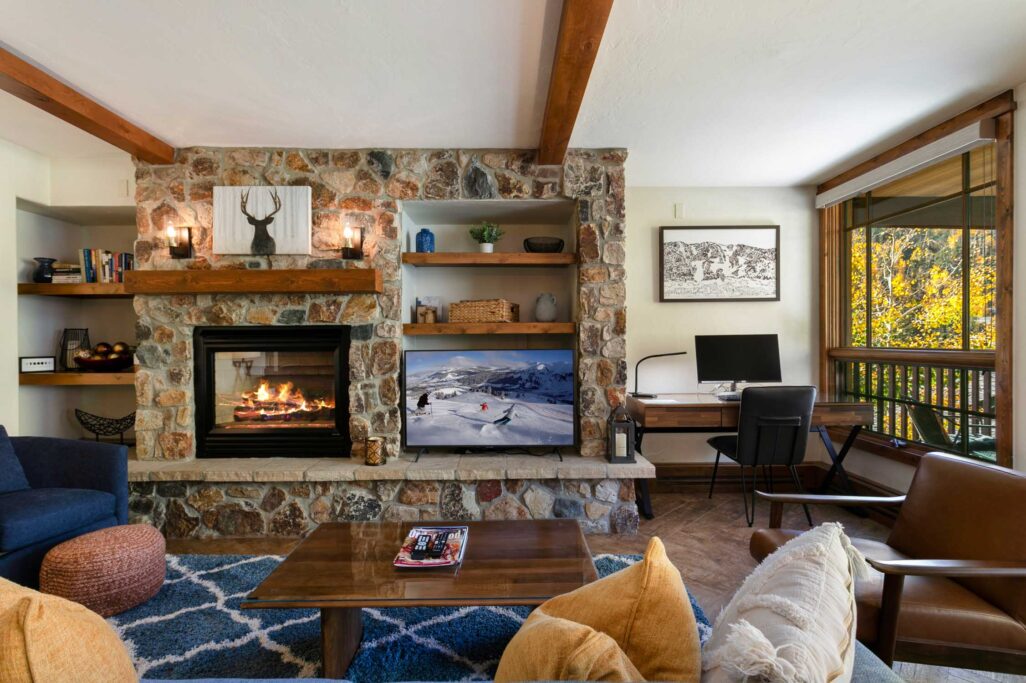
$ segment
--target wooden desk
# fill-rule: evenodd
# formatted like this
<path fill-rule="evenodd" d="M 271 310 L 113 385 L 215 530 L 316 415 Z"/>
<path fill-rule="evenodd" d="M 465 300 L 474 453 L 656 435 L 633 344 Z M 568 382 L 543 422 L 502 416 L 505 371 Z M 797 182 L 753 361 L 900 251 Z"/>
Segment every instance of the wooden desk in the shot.
<path fill-rule="evenodd" d="M 636 424 L 636 450 L 641 454 L 643 437 L 647 432 L 669 433 L 736 431 L 740 402 L 721 401 L 711 394 L 677 394 L 661 394 L 655 399 L 640 399 L 627 395 L 627 410 Z M 819 434 L 832 463 L 821 490 L 829 487 L 835 475 L 839 477 L 847 491 L 854 493 L 854 489 L 843 468 L 843 462 L 862 428 L 873 422 L 873 406 L 868 403 L 818 401 L 814 407 L 810 430 Z M 848 435 L 839 452 L 835 447 L 827 431 L 827 427 L 851 427 Z M 639 509 L 646 518 L 653 517 L 646 482 L 639 484 Z"/>

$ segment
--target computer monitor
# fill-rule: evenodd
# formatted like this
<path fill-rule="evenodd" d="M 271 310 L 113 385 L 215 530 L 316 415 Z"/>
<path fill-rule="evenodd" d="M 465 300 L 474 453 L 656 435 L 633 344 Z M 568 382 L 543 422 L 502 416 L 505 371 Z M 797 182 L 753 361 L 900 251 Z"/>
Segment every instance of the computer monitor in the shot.
<path fill-rule="evenodd" d="M 695 335 L 695 346 L 698 382 L 703 383 L 731 383 L 731 392 L 736 392 L 736 382 L 781 382 L 778 338 L 776 334 L 761 334 L 759 335 Z"/>

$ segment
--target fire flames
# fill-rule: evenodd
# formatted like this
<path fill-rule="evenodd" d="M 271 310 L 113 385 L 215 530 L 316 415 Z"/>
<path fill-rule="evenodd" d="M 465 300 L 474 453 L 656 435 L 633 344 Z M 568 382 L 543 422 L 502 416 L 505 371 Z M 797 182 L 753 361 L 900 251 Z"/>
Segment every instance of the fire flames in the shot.
<path fill-rule="evenodd" d="M 273 388 L 268 380 L 262 378 L 259 385 L 254 391 L 242 392 L 240 402 L 235 409 L 235 420 L 257 420 L 278 419 L 282 420 L 297 419 L 308 419 L 325 411 L 333 411 L 335 406 L 334 402 L 321 399 L 307 399 L 299 389 L 291 382 L 282 383 Z"/>

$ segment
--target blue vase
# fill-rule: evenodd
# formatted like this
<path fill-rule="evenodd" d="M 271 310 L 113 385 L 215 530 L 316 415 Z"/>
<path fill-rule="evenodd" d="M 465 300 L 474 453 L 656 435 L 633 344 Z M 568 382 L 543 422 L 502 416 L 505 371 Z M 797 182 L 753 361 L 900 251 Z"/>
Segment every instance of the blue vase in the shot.
<path fill-rule="evenodd" d="M 53 263 L 57 260 L 53 258 L 35 257 L 34 259 L 38 264 L 33 272 L 32 278 L 35 283 L 51 283 L 54 275 Z"/>
<path fill-rule="evenodd" d="M 427 228 L 423 228 L 416 234 L 416 251 L 419 253 L 435 253 L 435 235 Z"/>

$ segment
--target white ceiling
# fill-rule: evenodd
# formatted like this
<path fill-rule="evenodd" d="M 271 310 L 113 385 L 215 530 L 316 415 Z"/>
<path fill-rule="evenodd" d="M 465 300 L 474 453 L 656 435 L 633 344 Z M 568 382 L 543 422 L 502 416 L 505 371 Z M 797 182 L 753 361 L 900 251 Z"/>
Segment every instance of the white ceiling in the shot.
<path fill-rule="evenodd" d="M 181 0 L 37 0 L 4 3 L 0 43 L 56 74 L 115 111 L 176 146 L 205 144 L 316 147 L 533 147 L 537 145 L 561 0 L 219 0 L 213 4 Z M 784 185 L 812 183 L 1026 79 L 1026 0 L 616 0 L 571 145 L 628 147 L 628 183 L 635 186 Z M 31 127 L 9 116 L 10 106 L 0 98 L 0 136 L 19 141 L 9 128 Z"/>
<path fill-rule="evenodd" d="M 103 156 L 126 153 L 98 138 L 75 127 L 8 93 L 0 91 L 0 137 L 48 157 L 75 158 Z"/>

